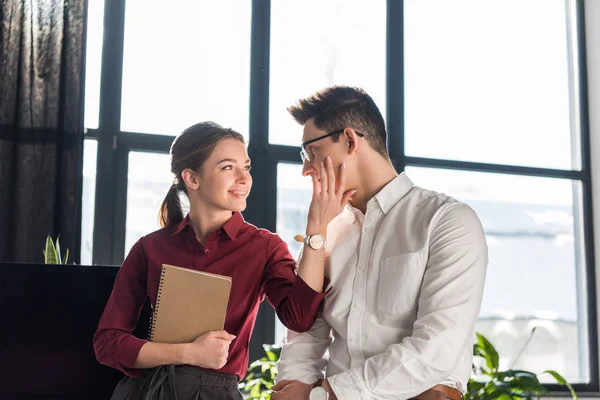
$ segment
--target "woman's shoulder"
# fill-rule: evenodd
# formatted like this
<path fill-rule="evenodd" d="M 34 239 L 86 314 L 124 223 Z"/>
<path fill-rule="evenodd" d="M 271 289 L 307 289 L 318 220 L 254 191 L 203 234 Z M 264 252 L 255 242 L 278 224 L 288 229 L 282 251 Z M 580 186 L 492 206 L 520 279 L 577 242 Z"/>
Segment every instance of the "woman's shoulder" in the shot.
<path fill-rule="evenodd" d="M 242 232 L 248 235 L 254 240 L 258 240 L 263 241 L 267 244 L 272 245 L 278 245 L 284 242 L 282 238 L 276 233 L 269 230 L 265 228 L 260 228 L 250 223 L 246 222 L 242 228 Z"/>
<path fill-rule="evenodd" d="M 151 246 L 158 243 L 163 242 L 170 239 L 173 235 L 174 231 L 174 227 L 165 227 L 149 233 L 141 237 L 138 241 L 142 246 Z"/>

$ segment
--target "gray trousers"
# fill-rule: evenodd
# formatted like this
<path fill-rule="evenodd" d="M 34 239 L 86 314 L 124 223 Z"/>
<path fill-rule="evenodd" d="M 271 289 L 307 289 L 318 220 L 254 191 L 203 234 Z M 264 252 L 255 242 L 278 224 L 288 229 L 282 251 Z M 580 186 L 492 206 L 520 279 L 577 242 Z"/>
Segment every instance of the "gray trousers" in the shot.
<path fill-rule="evenodd" d="M 124 377 L 117 385 L 110 400 L 244 400 L 238 389 L 237 375 L 233 375 L 203 370 L 189 366 L 179 366 L 169 365 L 145 370 L 139 378 Z"/>

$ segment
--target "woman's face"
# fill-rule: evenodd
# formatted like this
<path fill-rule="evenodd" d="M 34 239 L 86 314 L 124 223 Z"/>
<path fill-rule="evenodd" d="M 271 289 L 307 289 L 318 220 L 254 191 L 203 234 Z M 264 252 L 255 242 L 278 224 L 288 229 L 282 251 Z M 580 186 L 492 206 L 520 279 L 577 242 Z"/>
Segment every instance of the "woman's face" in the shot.
<path fill-rule="evenodd" d="M 238 139 L 228 138 L 219 142 L 204 164 L 197 176 L 199 184 L 195 197 L 201 201 L 203 205 L 216 210 L 243 211 L 246 207 L 246 199 L 249 195 L 252 184 L 252 178 L 250 174 L 250 160 L 244 145 Z"/>

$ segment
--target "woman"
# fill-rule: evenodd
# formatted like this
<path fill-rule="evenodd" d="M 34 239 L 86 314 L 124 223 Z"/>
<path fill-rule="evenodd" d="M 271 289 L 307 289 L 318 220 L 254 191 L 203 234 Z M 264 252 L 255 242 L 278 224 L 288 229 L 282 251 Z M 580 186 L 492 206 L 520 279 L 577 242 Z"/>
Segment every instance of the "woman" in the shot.
<path fill-rule="evenodd" d="M 311 327 L 323 298 L 324 250 L 305 247 L 298 269 L 298 276 L 294 273 L 295 263 L 285 243 L 279 236 L 245 222 L 240 213 L 244 209 L 252 184 L 250 164 L 243 135 L 209 121 L 191 126 L 175 139 L 171 148 L 171 167 L 175 180 L 162 205 L 159 215 L 162 229 L 141 238 L 131 249 L 116 278 L 113 290 L 94 336 L 94 348 L 99 362 L 122 371 L 126 374 L 113 393 L 113 399 L 243 399 L 236 384 L 247 372 L 249 343 L 260 302 L 266 297 L 275 309 L 281 321 L 290 329 L 303 332 Z M 224 331 L 206 333 L 191 343 L 171 344 L 151 342 L 132 336 L 146 297 L 155 305 L 162 264 L 169 264 L 233 277 Z M 313 177 L 315 192 L 309 213 L 309 226 L 326 228 L 328 223 L 341 212 L 349 197 L 343 190 L 343 177 L 339 188 L 327 195 L 327 178 L 322 175 L 320 179 Z M 184 219 L 179 198 L 181 191 L 189 198 L 190 213 Z M 329 165 L 328 176 L 333 177 L 333 169 Z M 318 181 L 324 184 L 322 191 Z"/>

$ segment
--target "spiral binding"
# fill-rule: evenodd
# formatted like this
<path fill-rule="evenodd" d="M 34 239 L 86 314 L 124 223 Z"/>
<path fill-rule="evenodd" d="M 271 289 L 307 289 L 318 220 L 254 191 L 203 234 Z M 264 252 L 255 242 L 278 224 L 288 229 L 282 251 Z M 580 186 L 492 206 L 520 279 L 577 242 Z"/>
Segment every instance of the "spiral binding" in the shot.
<path fill-rule="evenodd" d="M 152 314 L 151 321 L 151 328 L 149 336 L 149 341 L 154 341 L 154 337 L 158 315 L 161 298 L 162 294 L 165 277 L 166 268 L 162 267 L 160 279 L 157 296 L 156 303 Z"/>

